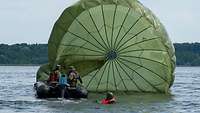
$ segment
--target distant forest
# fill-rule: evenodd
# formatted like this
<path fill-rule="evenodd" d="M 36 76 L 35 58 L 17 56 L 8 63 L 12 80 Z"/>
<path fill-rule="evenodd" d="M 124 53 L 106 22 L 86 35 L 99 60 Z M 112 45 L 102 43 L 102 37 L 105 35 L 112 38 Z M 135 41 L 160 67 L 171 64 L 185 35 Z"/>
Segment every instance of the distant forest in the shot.
<path fill-rule="evenodd" d="M 47 44 L 29 44 L 23 43 L 21 44 L 8 45 L 6 44 L 0 44 L 0 65 L 31 65 L 44 64 L 48 62 L 47 48 Z"/>
<path fill-rule="evenodd" d="M 8 45 L 6 44 L 0 44 L 0 65 L 37 65 L 44 64 L 48 62 L 47 48 L 47 44 L 29 44 L 23 43 L 21 44 Z M 176 50 L 177 64 L 179 66 L 200 66 L 200 43 L 175 43 L 174 45 Z"/>

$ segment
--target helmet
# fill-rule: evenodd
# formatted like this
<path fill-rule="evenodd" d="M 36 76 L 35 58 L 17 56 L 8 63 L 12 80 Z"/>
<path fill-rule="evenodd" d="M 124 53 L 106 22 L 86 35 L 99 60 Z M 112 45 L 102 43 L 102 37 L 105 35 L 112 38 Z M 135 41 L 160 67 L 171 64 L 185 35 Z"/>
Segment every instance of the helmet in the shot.
<path fill-rule="evenodd" d="M 60 67 L 62 65 L 57 64 L 56 67 Z"/>
<path fill-rule="evenodd" d="M 114 96 L 112 92 L 107 92 L 106 97 L 106 99 L 112 99 Z"/>
<path fill-rule="evenodd" d="M 58 65 L 57 63 L 55 70 L 59 70 L 61 66 L 62 65 Z"/>

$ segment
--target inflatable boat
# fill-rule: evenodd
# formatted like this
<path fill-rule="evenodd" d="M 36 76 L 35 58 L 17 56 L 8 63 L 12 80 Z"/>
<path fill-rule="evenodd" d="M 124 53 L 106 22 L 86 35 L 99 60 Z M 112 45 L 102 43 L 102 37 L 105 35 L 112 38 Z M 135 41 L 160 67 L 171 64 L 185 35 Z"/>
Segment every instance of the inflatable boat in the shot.
<path fill-rule="evenodd" d="M 39 98 L 60 98 L 61 96 L 61 90 L 62 90 L 60 86 L 56 84 L 52 85 L 48 85 L 43 82 L 37 82 L 34 84 L 34 88 L 36 92 L 36 97 Z M 69 87 L 67 86 L 64 94 L 64 98 L 68 99 L 69 98 L 79 99 L 82 98 L 87 98 L 88 94 L 88 92 L 83 86 L 79 85 L 75 88 L 76 87 Z"/>

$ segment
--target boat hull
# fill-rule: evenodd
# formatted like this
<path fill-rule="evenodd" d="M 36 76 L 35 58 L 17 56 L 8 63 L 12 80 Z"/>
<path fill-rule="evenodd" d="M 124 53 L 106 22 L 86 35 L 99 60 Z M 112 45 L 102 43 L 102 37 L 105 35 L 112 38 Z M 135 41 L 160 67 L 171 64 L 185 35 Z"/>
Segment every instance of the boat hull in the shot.
<path fill-rule="evenodd" d="M 34 84 L 34 88 L 36 92 L 36 97 L 39 98 L 59 98 L 61 97 L 61 93 L 62 89 L 59 85 L 53 86 L 55 87 L 51 86 L 50 86 L 42 82 L 38 82 Z M 74 99 L 83 98 L 87 98 L 88 94 L 87 90 L 83 87 L 82 86 L 78 86 L 75 88 L 71 88 L 67 87 L 64 94 L 64 98 L 76 98 Z"/>

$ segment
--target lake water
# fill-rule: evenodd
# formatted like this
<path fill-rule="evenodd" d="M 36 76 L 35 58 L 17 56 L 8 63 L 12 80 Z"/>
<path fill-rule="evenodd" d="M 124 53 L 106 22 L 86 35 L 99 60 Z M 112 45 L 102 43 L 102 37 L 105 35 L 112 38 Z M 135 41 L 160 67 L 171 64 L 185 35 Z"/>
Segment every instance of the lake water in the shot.
<path fill-rule="evenodd" d="M 175 82 L 172 88 L 171 95 L 157 94 L 141 94 L 123 95 L 117 96 L 118 103 L 111 105 L 102 105 L 95 103 L 95 100 L 100 100 L 105 96 L 102 94 L 90 94 L 88 99 L 76 100 L 65 100 L 61 101 L 55 100 L 46 100 L 36 99 L 34 96 L 35 93 L 33 89 L 33 85 L 35 81 L 36 72 L 39 67 L 35 66 L 0 66 L 0 113 L 200 113 L 200 67 L 178 67 L 176 70 L 176 77 Z"/>

